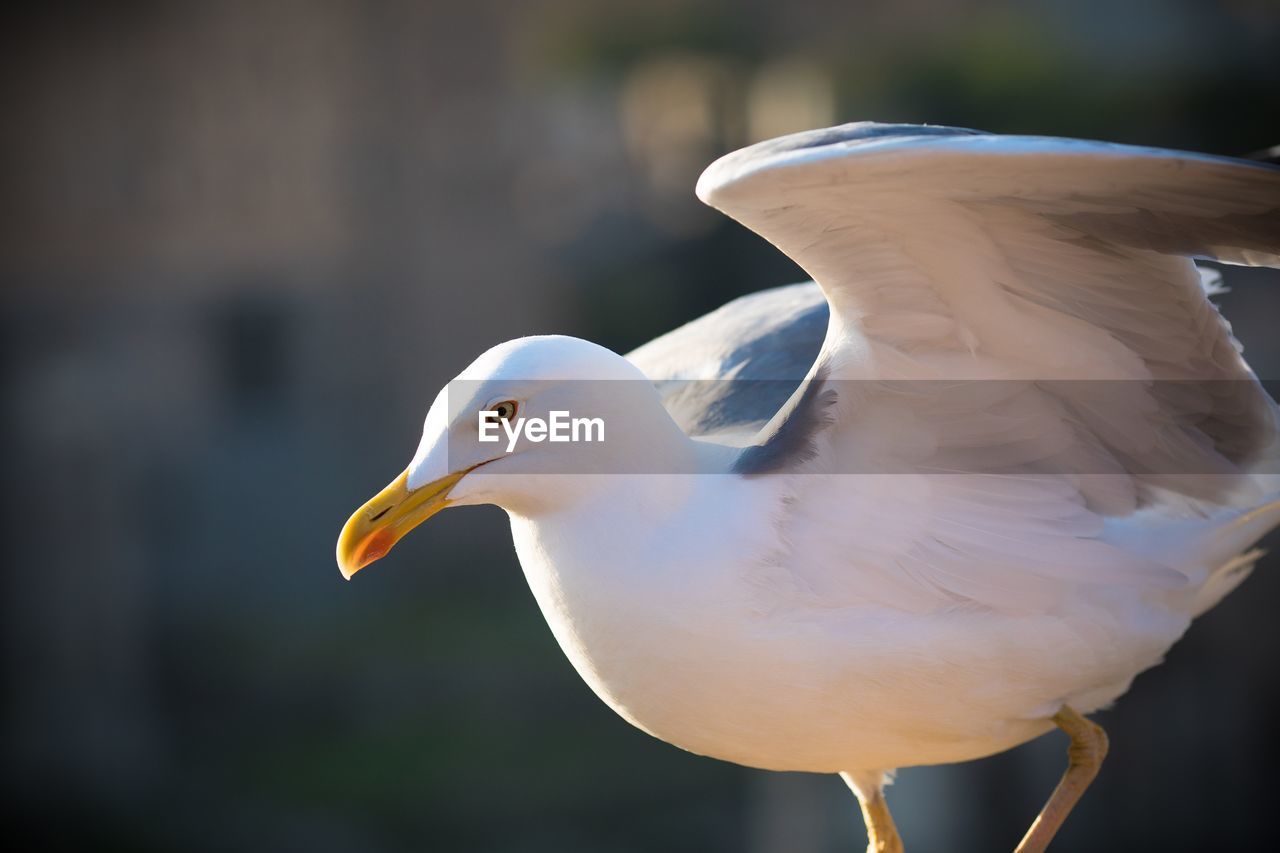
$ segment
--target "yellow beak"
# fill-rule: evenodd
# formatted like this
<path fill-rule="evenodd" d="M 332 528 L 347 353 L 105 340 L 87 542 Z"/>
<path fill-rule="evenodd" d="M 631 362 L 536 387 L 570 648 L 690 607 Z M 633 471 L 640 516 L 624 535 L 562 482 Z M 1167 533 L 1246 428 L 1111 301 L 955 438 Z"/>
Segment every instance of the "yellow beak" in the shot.
<path fill-rule="evenodd" d="M 340 571 L 349 580 L 357 571 L 387 554 L 396 543 L 412 529 L 449 505 L 448 496 L 451 489 L 469 471 L 465 470 L 448 475 L 414 490 L 407 489 L 407 471 L 401 474 L 386 487 L 354 513 L 345 524 L 338 539 L 336 555 Z"/>

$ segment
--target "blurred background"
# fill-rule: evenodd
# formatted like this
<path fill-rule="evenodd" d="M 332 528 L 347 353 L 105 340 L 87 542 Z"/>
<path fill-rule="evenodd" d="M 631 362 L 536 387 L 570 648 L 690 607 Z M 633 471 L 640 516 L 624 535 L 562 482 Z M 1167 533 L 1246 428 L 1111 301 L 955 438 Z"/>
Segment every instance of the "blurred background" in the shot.
<path fill-rule="evenodd" d="M 502 513 L 490 507 L 450 511 L 353 584 L 340 580 L 332 546 L 345 517 L 408 462 L 434 392 L 488 345 L 529 332 L 575 333 L 622 352 L 741 293 L 803 278 L 780 254 L 694 199 L 694 178 L 717 154 L 772 135 L 854 119 L 947 123 L 995 131 L 1071 135 L 1241 155 L 1280 142 L 1280 6 L 1273 0 L 876 0 L 649 0 L 138 2 L 30 3 L 0 25 L 0 445 L 3 449 L 3 804 L 7 838 L 31 832 L 45 849 L 124 851 L 730 851 L 812 853 L 859 850 L 864 841 L 855 802 L 836 778 L 761 773 L 689 755 L 632 729 L 589 693 L 558 650 L 521 578 Z M 1055 850 L 1268 850 L 1280 788 L 1280 565 L 1273 559 L 1100 719 L 1113 735 L 1111 758 Z M 910 850 L 1010 850 L 1062 772 L 1064 739 L 1055 735 L 985 762 L 904 771 L 889 796 Z M 1266 272 L 1229 270 L 1223 304 L 1261 375 L 1280 376 L 1280 280 Z"/>

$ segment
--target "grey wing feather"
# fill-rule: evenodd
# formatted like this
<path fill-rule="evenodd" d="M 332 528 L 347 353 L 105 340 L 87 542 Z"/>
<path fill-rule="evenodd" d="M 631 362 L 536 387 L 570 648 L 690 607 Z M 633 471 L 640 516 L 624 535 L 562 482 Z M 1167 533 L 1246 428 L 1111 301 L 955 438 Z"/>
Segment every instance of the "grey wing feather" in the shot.
<path fill-rule="evenodd" d="M 752 439 L 787 403 L 813 367 L 828 329 L 829 307 L 818 285 L 809 282 L 770 289 L 741 297 L 646 344 L 626 356 L 653 380 L 671 416 L 691 435 Z"/>
<path fill-rule="evenodd" d="M 1188 257 L 1280 267 L 1280 170 L 1265 164 L 1204 155 L 1075 140 L 997 136 L 947 128 L 862 124 L 802 133 L 733 152 L 710 166 L 698 183 L 698 195 L 766 237 L 818 279 L 838 313 L 886 354 L 901 354 L 900 368 L 921 352 L 994 351 L 1014 365 L 1042 365 L 1042 351 L 1080 351 L 1107 368 L 1077 373 L 1084 378 L 1114 377 L 1129 384 L 1058 382 L 1039 389 L 1045 402 L 1062 406 L 1081 436 L 1054 462 L 1073 472 L 1120 470 L 1133 476 L 1142 506 L 1150 487 L 1218 500 L 1219 479 L 1200 475 L 1256 470 L 1275 453 L 1276 421 L 1273 405 L 1239 354 L 1228 328 L 1201 291 Z M 1133 507 L 1132 498 L 1121 496 L 1114 511 Z"/>

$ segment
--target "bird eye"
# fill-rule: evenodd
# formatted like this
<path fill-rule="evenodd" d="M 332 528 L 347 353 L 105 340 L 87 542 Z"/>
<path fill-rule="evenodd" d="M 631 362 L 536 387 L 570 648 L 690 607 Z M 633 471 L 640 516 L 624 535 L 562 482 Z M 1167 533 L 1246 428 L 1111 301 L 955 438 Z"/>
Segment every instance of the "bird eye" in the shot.
<path fill-rule="evenodd" d="M 515 418 L 518 406 L 517 401 L 507 400 L 489 406 L 488 409 L 496 414 L 499 420 L 505 421 L 509 421 Z"/>

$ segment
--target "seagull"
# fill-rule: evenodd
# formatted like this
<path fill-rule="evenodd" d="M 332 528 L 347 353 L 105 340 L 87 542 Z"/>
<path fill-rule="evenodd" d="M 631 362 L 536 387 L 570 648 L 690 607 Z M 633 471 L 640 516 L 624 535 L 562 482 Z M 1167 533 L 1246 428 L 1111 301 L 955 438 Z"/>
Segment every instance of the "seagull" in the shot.
<path fill-rule="evenodd" d="M 651 735 L 695 753 L 762 769 L 840 774 L 860 803 L 872 852 L 903 850 L 883 792 L 896 768 L 977 760 L 1061 728 L 1070 738 L 1066 772 L 1016 850 L 1043 851 L 1100 768 L 1108 737 L 1087 715 L 1112 703 L 1204 613 L 1244 580 L 1261 552 L 1253 545 L 1280 521 L 1280 478 L 1276 477 L 1277 412 L 1211 299 L 1214 275 L 1194 260 L 1280 267 L 1280 169 L 1263 163 L 1126 145 L 923 126 L 861 122 L 780 137 L 722 156 L 697 181 L 698 197 L 759 234 L 799 264 L 814 281 L 748 295 L 624 355 L 570 336 L 527 337 L 493 346 L 440 391 L 427 412 L 421 444 L 406 471 L 352 515 L 339 536 L 336 559 L 346 578 L 386 554 L 403 535 L 448 505 L 495 504 L 507 511 L 521 567 L 552 632 L 584 682 L 617 713 Z M 598 435 L 569 435 L 567 417 L 599 423 Z"/>

